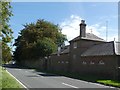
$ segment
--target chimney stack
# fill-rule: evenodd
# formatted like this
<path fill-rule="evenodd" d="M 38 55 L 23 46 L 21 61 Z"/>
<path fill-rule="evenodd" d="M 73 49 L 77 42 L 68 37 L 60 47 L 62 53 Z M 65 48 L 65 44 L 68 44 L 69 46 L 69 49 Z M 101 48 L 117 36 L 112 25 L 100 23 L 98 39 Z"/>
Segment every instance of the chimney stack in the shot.
<path fill-rule="evenodd" d="M 86 37 L 86 27 L 85 20 L 81 20 L 81 22 L 79 26 L 80 26 L 80 37 Z"/>

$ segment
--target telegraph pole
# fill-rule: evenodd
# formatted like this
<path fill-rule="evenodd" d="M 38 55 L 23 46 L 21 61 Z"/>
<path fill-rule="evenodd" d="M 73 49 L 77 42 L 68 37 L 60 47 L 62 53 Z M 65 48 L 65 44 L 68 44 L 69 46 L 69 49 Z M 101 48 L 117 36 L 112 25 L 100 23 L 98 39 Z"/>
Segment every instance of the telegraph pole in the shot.
<path fill-rule="evenodd" d="M 106 21 L 106 42 L 108 39 L 108 21 Z"/>

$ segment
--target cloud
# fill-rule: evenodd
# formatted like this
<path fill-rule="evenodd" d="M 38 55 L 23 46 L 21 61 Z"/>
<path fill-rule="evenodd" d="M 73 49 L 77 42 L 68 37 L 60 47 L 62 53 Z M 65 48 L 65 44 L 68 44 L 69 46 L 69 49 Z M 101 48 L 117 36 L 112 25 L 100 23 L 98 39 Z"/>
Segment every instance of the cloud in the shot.
<path fill-rule="evenodd" d="M 60 26 L 62 29 L 62 33 L 66 35 L 67 35 L 67 37 L 68 41 L 69 41 L 78 36 L 79 36 L 80 32 L 80 28 L 79 25 L 81 22 L 81 20 L 85 20 L 79 16 L 75 15 L 71 15 L 70 17 L 66 19 L 62 22 L 61 21 Z M 86 32 L 87 33 L 92 33 L 98 36 L 99 37 L 104 39 L 105 41 L 106 39 L 106 26 L 102 24 L 99 22 L 92 25 L 88 25 L 87 23 Z M 115 34 L 113 35 L 112 35 L 108 37 L 108 41 L 112 41 L 111 40 L 113 41 L 115 37 L 117 41 L 118 38 L 116 34 Z"/>
<path fill-rule="evenodd" d="M 99 25 L 97 24 L 94 25 L 88 26 L 86 28 L 86 32 L 88 33 L 92 33 L 98 36 L 101 34 L 97 31 L 99 27 Z"/>
<path fill-rule="evenodd" d="M 67 35 L 68 40 L 71 40 L 76 37 L 79 36 L 80 32 L 80 29 L 79 24 L 82 22 L 80 21 L 84 19 L 80 17 L 75 15 L 71 15 L 68 19 L 65 19 L 62 23 L 61 21 L 60 26 L 62 29 L 62 33 L 66 35 Z M 87 24 L 86 31 L 88 33 L 92 33 L 99 36 L 100 34 L 97 30 L 99 29 L 97 28 L 101 29 L 105 27 L 103 27 L 99 28 L 101 26 L 99 24 L 95 24 L 95 25 L 88 26 Z"/>
<path fill-rule="evenodd" d="M 61 21 L 60 26 L 62 29 L 62 33 L 66 35 L 67 35 L 68 40 L 70 40 L 74 38 L 79 35 L 80 31 L 79 33 L 79 25 L 82 19 L 83 18 L 78 17 L 80 16 L 71 15 L 70 18 L 66 19 L 62 22 Z"/>

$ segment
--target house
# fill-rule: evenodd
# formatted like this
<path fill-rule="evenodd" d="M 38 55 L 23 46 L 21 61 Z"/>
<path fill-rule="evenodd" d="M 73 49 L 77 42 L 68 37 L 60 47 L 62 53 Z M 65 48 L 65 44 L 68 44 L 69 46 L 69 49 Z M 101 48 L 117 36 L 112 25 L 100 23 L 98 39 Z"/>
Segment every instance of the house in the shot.
<path fill-rule="evenodd" d="M 101 76 L 103 77 L 116 78 L 120 77 L 120 50 L 117 49 L 120 49 L 120 43 L 114 41 L 108 42 L 97 36 L 91 33 L 86 33 L 86 25 L 84 20 L 82 20 L 80 26 L 80 34 L 79 36 L 75 38 L 70 41 L 70 45 L 67 46 L 62 49 L 61 50 L 59 53 L 52 54 L 49 59 L 47 65 L 49 70 L 59 71 L 70 72 L 82 74 L 95 75 Z"/>

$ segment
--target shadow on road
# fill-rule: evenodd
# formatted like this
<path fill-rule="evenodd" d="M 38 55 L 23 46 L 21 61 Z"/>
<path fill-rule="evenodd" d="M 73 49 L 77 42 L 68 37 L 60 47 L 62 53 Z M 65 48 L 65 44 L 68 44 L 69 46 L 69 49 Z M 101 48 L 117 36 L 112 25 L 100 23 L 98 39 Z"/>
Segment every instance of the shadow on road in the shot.
<path fill-rule="evenodd" d="M 5 67 L 3 68 L 7 68 L 18 69 L 22 69 L 20 70 L 25 69 L 27 69 L 29 71 L 27 72 L 36 73 L 36 75 L 29 75 L 26 77 L 37 77 L 41 76 L 48 77 L 60 77 L 61 75 L 54 74 L 40 71 L 33 70 L 31 70 L 35 68 L 30 68 L 23 66 L 22 66 L 15 64 L 5 64 L 1 66 Z"/>
<path fill-rule="evenodd" d="M 26 77 L 38 77 L 40 76 L 34 75 L 29 75 Z"/>
<path fill-rule="evenodd" d="M 55 76 L 60 77 L 60 75 L 59 75 L 47 73 L 43 73 L 41 74 L 37 74 L 45 77 L 57 77 Z"/>

